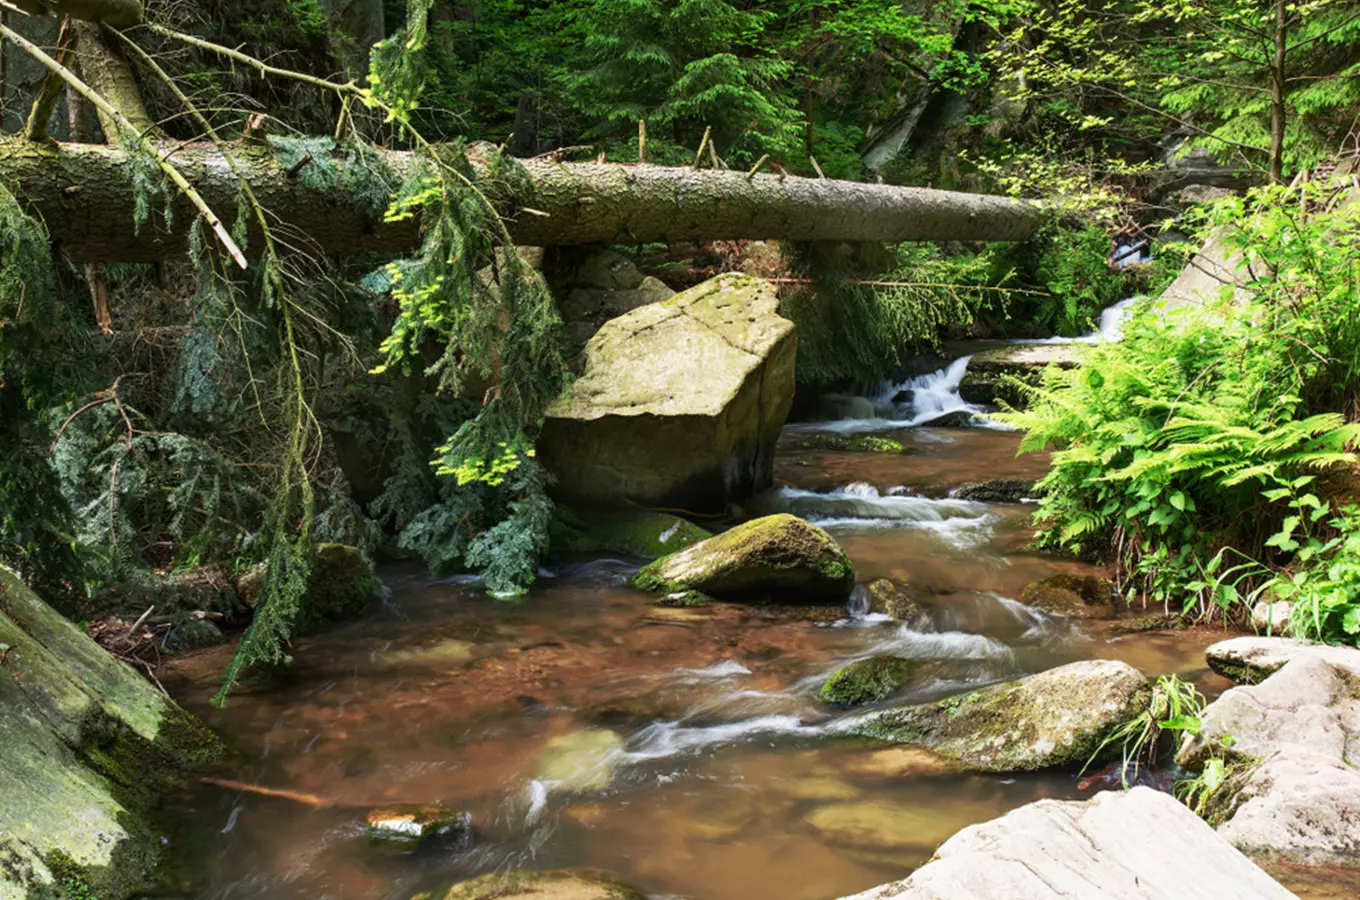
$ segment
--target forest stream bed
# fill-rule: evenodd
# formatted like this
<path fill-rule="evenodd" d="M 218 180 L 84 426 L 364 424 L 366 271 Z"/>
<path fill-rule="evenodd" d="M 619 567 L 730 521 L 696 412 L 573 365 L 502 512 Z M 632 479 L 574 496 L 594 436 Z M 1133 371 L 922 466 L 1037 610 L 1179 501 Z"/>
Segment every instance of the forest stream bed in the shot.
<path fill-rule="evenodd" d="M 794 512 L 828 528 L 854 560 L 860 584 L 885 576 L 926 590 L 930 622 L 919 629 L 861 610 L 723 605 L 667 610 L 623 583 L 641 561 L 593 558 L 558 567 L 514 606 L 493 600 L 467 579 L 433 579 L 414 568 L 386 568 L 387 600 L 362 620 L 298 642 L 296 663 L 277 681 L 243 685 L 223 711 L 208 705 L 230 649 L 216 648 L 173 661 L 163 679 L 174 695 L 240 751 L 238 780 L 317 796 L 326 808 L 207 786 L 169 800 L 171 854 L 185 895 L 204 898 L 399 898 L 492 870 L 581 866 L 609 869 L 650 895 L 705 900 L 829 900 L 907 875 L 957 830 L 1040 798 L 1080 799 L 1110 785 L 1100 778 L 1082 788 L 1074 771 L 1013 775 L 914 775 L 902 749 L 841 735 L 845 714 L 815 696 L 824 677 L 845 661 L 883 652 L 922 661 L 921 676 L 886 703 L 940 698 L 1077 659 L 1124 659 L 1150 676 L 1176 672 L 1212 698 L 1230 685 L 1207 669 L 1202 650 L 1224 634 L 1214 629 L 1117 635 L 1108 623 L 1072 623 L 1016 603 L 1026 584 L 1053 574 L 1093 569 L 1028 550 L 1031 506 L 975 504 L 938 495 L 966 481 L 1042 476 L 1043 456 L 1015 457 L 1018 434 L 986 428 L 877 429 L 905 446 L 902 454 L 808 448 L 809 425 L 786 430 L 775 466 L 779 486 L 755 505 Z M 369 839 L 363 829 L 368 809 L 392 803 L 435 803 L 467 812 L 474 836 L 442 843 L 395 846 Z M 1344 895 L 1305 884 L 1319 873 L 1280 874 L 1306 898 Z"/>

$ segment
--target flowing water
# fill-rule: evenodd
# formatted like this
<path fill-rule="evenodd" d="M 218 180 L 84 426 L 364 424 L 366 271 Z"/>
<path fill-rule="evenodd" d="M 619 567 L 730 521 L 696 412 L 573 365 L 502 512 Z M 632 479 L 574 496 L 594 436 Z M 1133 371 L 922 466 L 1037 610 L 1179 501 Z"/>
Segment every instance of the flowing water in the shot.
<path fill-rule="evenodd" d="M 1222 635 L 1209 631 L 1114 636 L 1107 626 L 1080 626 L 1026 607 L 1015 600 L 1029 581 L 1083 566 L 1028 551 L 1030 508 L 952 500 L 947 491 L 965 481 L 1042 475 L 1042 457 L 1015 457 L 1018 435 L 990 429 L 911 427 L 928 419 L 892 400 L 902 387 L 887 386 L 873 399 L 897 418 L 884 430 L 907 446 L 903 455 L 830 451 L 806 446 L 813 430 L 853 430 L 841 422 L 787 430 L 775 464 L 779 487 L 753 503 L 753 512 L 791 511 L 829 528 L 854 559 L 860 583 L 887 576 L 925 589 L 929 620 L 908 626 L 868 610 L 861 590 L 846 609 L 800 609 L 722 604 L 700 609 L 663 610 L 624 584 L 638 560 L 591 559 L 560 566 L 519 604 L 492 601 L 469 579 L 435 580 L 410 567 L 383 571 L 390 596 L 363 620 L 296 643 L 296 663 L 279 680 L 243 686 L 224 711 L 207 705 L 229 651 L 222 647 L 175 662 L 166 684 L 239 750 L 234 779 L 321 797 L 326 807 L 206 786 L 168 801 L 171 852 L 184 872 L 183 895 L 205 898 L 405 898 L 422 889 L 497 869 L 587 865 L 613 871 L 652 895 L 707 900 L 828 900 L 906 875 L 955 831 L 1041 797 L 1078 798 L 1104 785 L 1080 788 L 1076 774 L 941 776 L 911 771 L 912 754 L 845 735 L 846 714 L 821 705 L 815 694 L 826 673 L 850 660 L 884 652 L 921 661 L 919 678 L 891 701 L 897 703 L 938 698 L 1080 658 L 1124 659 L 1151 675 L 1176 671 L 1213 695 L 1227 686 L 1204 667 L 1202 649 Z M 471 839 L 393 848 L 364 838 L 366 810 L 390 803 L 436 803 L 467 811 L 476 833 Z M 930 409 L 947 407 L 952 368 L 913 384 L 914 397 Z M 587 729 L 593 750 L 564 752 Z"/>

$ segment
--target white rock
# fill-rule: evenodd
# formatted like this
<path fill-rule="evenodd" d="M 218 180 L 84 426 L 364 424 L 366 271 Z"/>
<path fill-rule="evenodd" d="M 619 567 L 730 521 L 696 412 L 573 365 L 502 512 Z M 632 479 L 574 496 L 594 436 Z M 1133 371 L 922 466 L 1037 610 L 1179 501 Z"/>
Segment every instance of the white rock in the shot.
<path fill-rule="evenodd" d="M 1103 792 L 1086 802 L 1038 801 L 999 818 L 964 829 L 937 849 L 935 859 L 905 880 L 874 888 L 844 900 L 1086 900 L 1286 900 L 1295 897 L 1171 796 L 1140 787 L 1127 792 Z"/>
<path fill-rule="evenodd" d="M 1360 649 L 1334 646 L 1308 641 L 1278 637 L 1239 637 L 1211 645 L 1206 651 L 1206 660 L 1213 670 L 1235 681 L 1261 681 L 1281 668 L 1292 659 L 1303 657 L 1318 658 L 1337 668 L 1345 670 L 1355 677 L 1360 679 Z"/>
<path fill-rule="evenodd" d="M 1258 858 L 1272 858 L 1298 864 L 1327 864 L 1354 865 L 1360 857 L 1360 772 L 1330 754 L 1313 752 L 1296 746 L 1269 756 L 1252 774 L 1234 801 L 1239 804 L 1230 820 L 1219 827 L 1218 833 L 1244 852 Z"/>
<path fill-rule="evenodd" d="M 1289 634 L 1289 626 L 1292 610 L 1292 602 L 1280 600 L 1262 600 L 1253 607 L 1251 613 L 1251 626 L 1256 632 L 1273 636 L 1283 636 Z"/>

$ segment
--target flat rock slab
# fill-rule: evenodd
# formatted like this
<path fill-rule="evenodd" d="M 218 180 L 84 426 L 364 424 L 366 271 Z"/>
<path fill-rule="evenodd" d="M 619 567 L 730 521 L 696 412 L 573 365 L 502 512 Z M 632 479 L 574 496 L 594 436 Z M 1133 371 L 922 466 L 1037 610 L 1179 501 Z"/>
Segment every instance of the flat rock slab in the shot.
<path fill-rule="evenodd" d="M 876 887 L 846 900 L 1181 900 L 1290 900 L 1291 894 L 1174 798 L 1142 786 L 1127 792 L 1104 792 L 1085 802 L 1040 801 L 1022 807 L 1002 817 L 964 829 L 939 847 L 933 860 L 905 880 Z"/>
<path fill-rule="evenodd" d="M 1103 739 L 1112 729 L 1145 711 L 1152 694 L 1146 676 L 1124 662 L 1095 660 L 1068 664 L 1031 676 L 938 701 L 887 710 L 864 716 L 853 727 L 858 734 L 929 748 L 976 771 L 1015 772 L 1083 764 L 1097 752 Z"/>
<path fill-rule="evenodd" d="M 1256 683 L 1264 680 L 1293 660 L 1305 657 L 1319 659 L 1360 679 L 1360 649 L 1341 647 L 1282 637 L 1240 637 L 1213 644 L 1206 651 L 1206 661 L 1215 672 L 1240 683 Z"/>

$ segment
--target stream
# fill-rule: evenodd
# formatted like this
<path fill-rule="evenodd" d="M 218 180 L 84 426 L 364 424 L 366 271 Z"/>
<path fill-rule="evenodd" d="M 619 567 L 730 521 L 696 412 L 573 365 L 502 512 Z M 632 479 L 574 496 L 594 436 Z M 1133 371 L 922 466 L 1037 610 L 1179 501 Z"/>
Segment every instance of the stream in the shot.
<path fill-rule="evenodd" d="M 888 703 L 936 699 L 1082 658 L 1119 658 L 1154 676 L 1175 671 L 1212 696 L 1229 686 L 1205 667 L 1202 649 L 1224 635 L 1214 629 L 1117 635 L 1107 623 L 1076 623 L 1041 613 L 1016 602 L 1027 583 L 1053 574 L 1096 570 L 1029 550 L 1031 506 L 972 503 L 947 496 L 964 481 L 1041 477 L 1048 461 L 1040 454 L 1016 458 L 1019 435 L 997 427 L 931 427 L 930 420 L 965 406 L 952 391 L 967 362 L 962 360 L 934 374 L 877 390 L 839 420 L 789 425 L 778 447 L 775 489 L 753 501 L 749 513 L 793 512 L 829 529 L 854 560 L 860 584 L 884 577 L 925 589 L 929 621 L 907 625 L 869 611 L 861 588 L 846 609 L 722 605 L 666 610 L 624 584 L 641 560 L 587 558 L 547 572 L 531 595 L 512 605 L 490 599 L 469 578 L 434 579 L 412 566 L 384 568 L 389 595 L 367 618 L 296 643 L 296 662 L 280 681 L 242 685 L 224 711 L 208 705 L 230 650 L 224 647 L 182 657 L 167 667 L 166 686 L 240 751 L 239 780 L 318 795 L 333 804 L 325 808 L 205 786 L 167 802 L 185 895 L 204 898 L 400 898 L 495 869 L 588 866 L 611 870 L 652 896 L 715 900 L 829 900 L 907 875 L 957 830 L 1040 798 L 1080 799 L 1108 784 L 1079 788 L 1076 774 L 926 776 L 909 774 L 910 752 L 845 735 L 846 713 L 821 704 L 815 693 L 826 675 L 849 660 L 886 653 L 922 661 L 922 676 Z M 415 846 L 378 843 L 363 833 L 367 809 L 390 803 L 436 803 L 467 811 L 476 837 Z M 903 454 L 838 451 L 812 446 L 815 434 L 871 431 L 904 443 Z M 586 729 L 613 733 L 597 751 L 564 755 Z M 564 765 L 576 790 L 563 789 Z"/>

